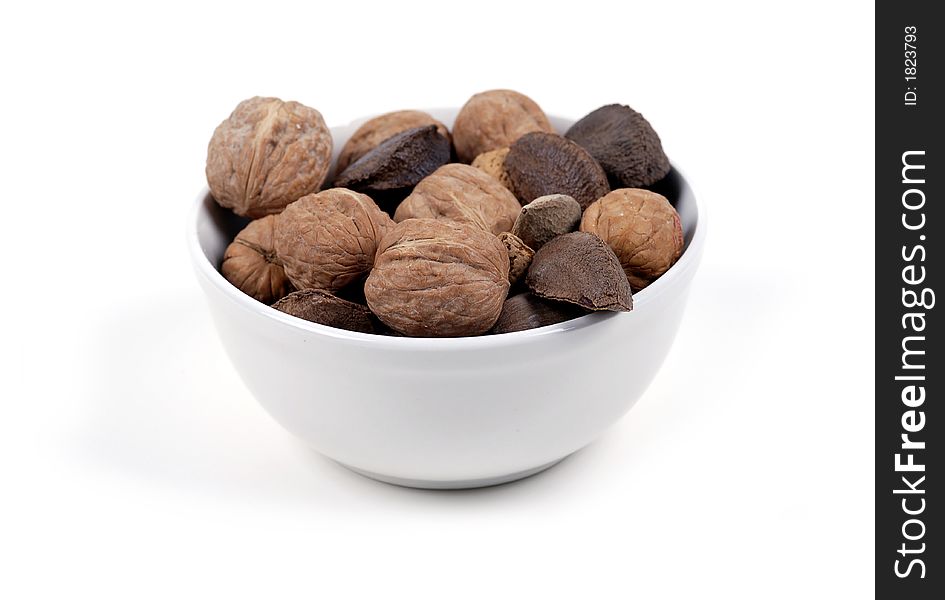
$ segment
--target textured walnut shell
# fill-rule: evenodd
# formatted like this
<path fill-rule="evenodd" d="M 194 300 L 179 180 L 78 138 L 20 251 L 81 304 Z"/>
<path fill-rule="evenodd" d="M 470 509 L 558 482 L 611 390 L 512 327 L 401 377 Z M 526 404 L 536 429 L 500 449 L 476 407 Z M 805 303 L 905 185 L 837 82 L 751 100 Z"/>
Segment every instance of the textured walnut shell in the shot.
<path fill-rule="evenodd" d="M 665 197 L 650 191 L 639 189 L 618 189 L 608 194 L 587 208 L 581 223 L 581 230 L 596 234 L 613 249 L 623 267 L 632 288 L 636 291 L 644 288 L 671 267 L 682 254 L 684 243 L 683 232 L 678 214 Z"/>
<path fill-rule="evenodd" d="M 394 215 L 394 221 L 399 222 L 415 218 L 443 219 L 475 225 L 494 234 L 510 230 L 521 207 L 513 195 L 494 178 L 471 166 L 455 163 L 443 166 L 421 181 L 398 207 Z"/>
<path fill-rule="evenodd" d="M 610 191 L 606 175 L 601 167 L 587 151 L 575 143 L 555 134 L 539 132 L 524 135 L 512 145 L 504 163 L 516 195 L 524 205 L 541 196 L 556 194 L 564 194 L 572 197 L 584 208 Z"/>
<path fill-rule="evenodd" d="M 478 335 L 489 330 L 497 319 L 509 288 L 508 276 L 509 262 L 505 248 L 497 237 L 473 225 L 433 219 L 411 219 L 399 223 L 385 235 L 378 249 L 377 259 L 364 287 L 369 308 L 387 326 L 405 335 L 423 337 L 452 337 Z"/>
<path fill-rule="evenodd" d="M 332 151 L 332 137 L 319 112 L 296 102 L 284 102 L 276 98 L 255 97 L 240 103 L 230 116 L 217 127 L 208 146 L 206 174 L 211 193 L 218 203 L 240 215 L 255 218 L 280 212 L 284 207 L 301 197 L 318 190 L 324 182 L 329 171 Z"/>
<path fill-rule="evenodd" d="M 450 156 L 450 148 L 448 140 L 439 133 L 435 125 L 427 125 L 403 131 L 386 140 L 353 163 L 335 178 L 334 185 L 369 194 L 399 190 L 405 190 L 414 186 L 441 166 L 449 162 Z"/>
<path fill-rule="evenodd" d="M 505 187 L 510 190 L 512 189 L 512 184 L 504 165 L 504 161 L 509 151 L 509 147 L 505 147 L 480 154 L 473 161 L 471 166 L 479 169 L 495 178 Z"/>
<path fill-rule="evenodd" d="M 336 291 L 355 281 L 372 268 L 379 239 L 393 224 L 387 214 L 381 211 L 368 196 L 342 188 L 334 188 L 306 196 L 291 204 L 277 217 L 274 238 L 276 252 L 283 263 L 287 275 L 297 289 L 315 288 L 330 291 Z"/>
<path fill-rule="evenodd" d="M 293 287 L 285 273 L 281 260 L 277 257 L 274 249 L 273 238 L 275 216 L 270 215 L 249 223 L 226 249 L 221 268 L 224 277 L 243 292 L 261 302 L 269 305 L 292 291 Z"/>
<path fill-rule="evenodd" d="M 512 232 L 531 248 L 536 250 L 555 237 L 576 230 L 581 222 L 582 210 L 578 202 L 569 196 L 561 194 L 539 197 L 522 208 L 512 228 Z"/>
<path fill-rule="evenodd" d="M 473 95 L 460 110 L 453 125 L 453 139 L 458 158 L 463 162 L 468 163 L 482 153 L 509 146 L 524 134 L 537 131 L 550 132 L 554 130 L 545 114 L 535 102 L 523 94 L 509 90 L 492 90 Z"/>
<path fill-rule="evenodd" d="M 670 170 L 670 162 L 662 148 L 660 138 L 646 119 L 639 113 L 627 106 L 615 104 L 602 107 L 592 112 L 573 125 L 564 135 L 583 147 L 597 160 L 609 177 L 614 187 L 636 188 L 652 185 L 667 175 Z"/>
<path fill-rule="evenodd" d="M 336 328 L 365 333 L 381 333 L 373 315 L 367 307 L 342 299 L 322 290 L 308 289 L 294 292 L 277 301 L 272 306 L 280 311 L 305 320 Z"/>
<path fill-rule="evenodd" d="M 490 333 L 497 334 L 527 330 L 567 321 L 581 316 L 588 313 L 579 307 L 572 304 L 545 300 L 526 292 L 508 298 L 503 305 L 500 315 Z"/>
<path fill-rule="evenodd" d="M 509 258 L 509 281 L 511 285 L 517 283 L 526 273 L 530 265 L 535 251 L 527 245 L 518 237 L 508 232 L 503 232 L 498 235 L 499 240 L 505 245 Z"/>
<path fill-rule="evenodd" d="M 450 142 L 451 136 L 446 126 L 425 112 L 410 110 L 403 110 L 384 114 L 369 120 L 359 127 L 343 146 L 338 157 L 336 167 L 336 173 L 342 173 L 347 167 L 391 137 L 406 130 L 425 125 L 435 125 L 438 132 Z"/>
<path fill-rule="evenodd" d="M 628 311 L 632 309 L 632 298 L 631 289 L 618 259 L 612 250 L 598 236 L 585 232 L 573 232 L 554 238 L 535 253 L 526 278 L 527 285 L 535 295 L 546 299 L 567 302 L 592 310 Z"/>

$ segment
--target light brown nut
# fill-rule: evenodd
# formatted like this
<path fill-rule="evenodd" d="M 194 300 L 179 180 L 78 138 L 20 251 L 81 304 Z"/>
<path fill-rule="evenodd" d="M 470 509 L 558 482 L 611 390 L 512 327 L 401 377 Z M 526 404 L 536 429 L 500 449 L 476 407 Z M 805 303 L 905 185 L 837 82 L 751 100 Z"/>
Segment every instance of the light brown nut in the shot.
<path fill-rule="evenodd" d="M 684 240 L 679 215 L 664 196 L 647 190 L 624 188 L 611 192 L 587 208 L 582 219 L 581 230 L 595 234 L 605 241 L 615 252 L 634 291 L 642 289 L 661 275 L 673 265 L 683 252 Z"/>
<path fill-rule="evenodd" d="M 426 337 L 453 337 L 477 335 L 488 331 L 496 321 L 509 288 L 508 274 L 509 262 L 506 249 L 497 237 L 473 225 L 433 219 L 409 219 L 398 224 L 385 235 L 378 249 L 377 260 L 366 282 L 364 291 L 370 309 L 385 324 L 396 331 L 409 336 Z"/>
<path fill-rule="evenodd" d="M 524 205 L 539 197 L 554 194 L 566 194 L 572 197 L 584 208 L 610 191 L 606 174 L 594 158 L 581 146 L 559 135 L 539 132 L 524 135 L 512 145 L 504 163 L 513 187 L 513 192 Z"/>
<path fill-rule="evenodd" d="M 414 110 L 404 110 L 383 114 L 367 121 L 358 128 L 341 149 L 337 161 L 335 172 L 340 174 L 350 165 L 391 137 L 406 130 L 425 125 L 435 125 L 438 132 L 451 142 L 451 137 L 447 127 L 427 113 Z"/>
<path fill-rule="evenodd" d="M 509 282 L 513 285 L 521 279 L 527 271 L 535 251 L 524 243 L 521 239 L 509 232 L 501 232 L 498 237 L 506 247 L 508 253 L 510 265 L 509 272 Z"/>
<path fill-rule="evenodd" d="M 471 165 L 481 170 L 495 178 L 507 189 L 512 190 L 512 185 L 507 172 L 504 166 L 504 161 L 509 151 L 508 147 L 502 148 L 482 153 L 475 158 Z"/>
<path fill-rule="evenodd" d="M 240 215 L 255 218 L 280 212 L 284 207 L 301 197 L 318 190 L 324 182 L 329 170 L 332 151 L 332 137 L 319 111 L 295 102 L 284 102 L 277 98 L 254 97 L 239 104 L 230 116 L 217 127 L 208 146 L 206 174 L 211 193 L 218 203 Z"/>
<path fill-rule="evenodd" d="M 381 211 L 368 196 L 342 188 L 334 188 L 306 196 L 291 204 L 277 217 L 274 238 L 276 252 L 283 263 L 287 275 L 297 289 L 315 288 L 335 292 L 353 282 L 370 270 L 373 265 L 378 241 L 393 224 L 387 214 Z"/>
<path fill-rule="evenodd" d="M 598 236 L 585 232 L 572 232 L 554 238 L 536 252 L 526 278 L 526 282 L 532 293 L 544 299 L 567 302 L 592 310 L 628 311 L 632 309 L 631 287 L 614 252 Z"/>
<path fill-rule="evenodd" d="M 246 294 L 265 304 L 270 304 L 291 292 L 293 287 L 285 273 L 281 261 L 276 255 L 273 243 L 275 216 L 270 215 L 249 223 L 226 249 L 221 267 L 221 271 L 225 278 Z"/>
<path fill-rule="evenodd" d="M 461 109 L 456 118 L 453 128 L 453 139 L 458 158 L 463 162 L 469 163 L 477 156 L 485 152 L 509 146 L 524 134 L 537 131 L 551 132 L 555 131 L 541 108 L 532 100 L 523 94 L 509 90 L 491 90 L 473 95 Z"/>
<path fill-rule="evenodd" d="M 305 320 L 336 328 L 365 333 L 380 333 L 380 325 L 366 306 L 358 304 L 342 299 L 322 290 L 308 289 L 294 292 L 286 296 L 273 304 L 273 308 Z"/>
<path fill-rule="evenodd" d="M 546 300 L 526 292 L 508 298 L 505 302 L 499 317 L 490 333 L 495 334 L 506 333 L 526 330 L 567 321 L 584 315 L 588 312 L 575 305 L 566 303 Z"/>
<path fill-rule="evenodd" d="M 531 248 L 536 250 L 555 237 L 576 230 L 581 222 L 582 210 L 578 202 L 569 196 L 561 194 L 554 194 L 537 198 L 523 207 L 512 228 L 512 232 Z"/>
<path fill-rule="evenodd" d="M 521 207 L 515 197 L 494 178 L 471 166 L 455 163 L 443 166 L 417 184 L 410 195 L 399 205 L 393 219 L 398 222 L 414 218 L 424 218 L 443 219 L 475 225 L 494 234 L 510 230 Z"/>

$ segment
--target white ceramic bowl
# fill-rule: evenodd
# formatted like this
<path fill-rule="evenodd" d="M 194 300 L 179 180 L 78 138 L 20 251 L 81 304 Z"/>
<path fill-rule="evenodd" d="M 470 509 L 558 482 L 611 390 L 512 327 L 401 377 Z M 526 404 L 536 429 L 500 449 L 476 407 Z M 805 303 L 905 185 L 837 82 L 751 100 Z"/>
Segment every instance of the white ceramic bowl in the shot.
<path fill-rule="evenodd" d="M 199 195 L 188 228 L 188 243 L 194 266 L 225 349 L 250 391 L 278 423 L 322 454 L 359 473 L 386 482 L 423 488 L 462 488 L 499 484 L 540 472 L 591 442 L 632 407 L 656 374 L 676 335 L 693 277 L 701 257 L 705 235 L 705 216 L 682 176 L 674 169 L 661 191 L 676 203 L 687 244 L 681 259 L 657 281 L 634 296 L 634 310 L 628 313 L 597 313 L 552 326 L 501 335 L 440 339 L 385 337 L 330 328 L 290 316 L 255 301 L 227 282 L 217 270 L 225 249 L 243 222 L 216 205 L 205 188 Z M 333 129 L 335 156 L 362 121 Z M 451 127 L 457 109 L 427 111 Z M 553 125 L 562 133 L 572 121 L 551 117 Z"/>

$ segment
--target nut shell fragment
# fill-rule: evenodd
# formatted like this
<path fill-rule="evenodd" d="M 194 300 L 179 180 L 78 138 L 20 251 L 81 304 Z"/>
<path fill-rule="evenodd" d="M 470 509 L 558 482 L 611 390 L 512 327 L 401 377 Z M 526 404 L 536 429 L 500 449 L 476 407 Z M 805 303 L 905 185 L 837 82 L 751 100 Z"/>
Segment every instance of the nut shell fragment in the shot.
<path fill-rule="evenodd" d="M 435 125 L 438 132 L 450 142 L 451 136 L 446 126 L 425 112 L 413 110 L 405 110 L 387 113 L 368 120 L 355 131 L 342 148 L 337 159 L 336 173 L 341 173 L 350 165 L 391 137 L 406 130 L 427 125 Z"/>
<path fill-rule="evenodd" d="M 509 146 L 524 134 L 536 131 L 553 132 L 554 130 L 542 109 L 532 100 L 523 94 L 510 90 L 491 90 L 473 95 L 460 110 L 453 125 L 453 138 L 458 158 L 463 162 L 468 163 L 482 153 Z"/>
<path fill-rule="evenodd" d="M 669 269 L 681 255 L 684 247 L 684 238 L 678 213 L 664 196 L 647 190 L 639 189 L 618 189 L 608 194 L 587 208 L 582 219 L 581 230 L 597 235 L 612 248 L 619 260 L 633 289 L 638 292 Z"/>
<path fill-rule="evenodd" d="M 524 135 L 512 145 L 504 163 L 513 185 L 513 191 L 522 203 L 526 204 L 539 197 L 554 194 L 566 194 L 575 199 L 584 208 L 610 191 L 606 174 L 594 158 L 579 145 L 556 134 L 538 132 Z"/>
<path fill-rule="evenodd" d="M 398 224 L 385 235 L 378 249 L 376 263 L 365 284 L 365 295 L 371 311 L 385 324 L 396 331 L 409 336 L 432 337 L 449 337 L 478 335 L 489 330 L 498 317 L 509 288 L 508 276 L 509 262 L 505 248 L 497 237 L 473 225 L 432 219 L 409 219 Z"/>
<path fill-rule="evenodd" d="M 291 204 L 277 217 L 274 238 L 276 252 L 283 263 L 287 275 L 297 289 L 315 288 L 334 292 L 355 281 L 370 270 L 373 265 L 378 241 L 393 224 L 389 217 L 366 195 L 342 188 L 334 188 L 306 196 Z"/>
<path fill-rule="evenodd" d="M 472 224 L 494 234 L 510 230 L 521 207 L 513 195 L 494 178 L 471 166 L 455 163 L 443 166 L 417 184 L 410 195 L 397 207 L 394 216 L 396 222 L 414 218 L 432 218 Z"/>
<path fill-rule="evenodd" d="M 285 102 L 277 98 L 254 97 L 239 104 L 230 116 L 217 127 L 208 146 L 206 176 L 213 197 L 218 203 L 239 215 L 255 218 L 280 212 L 285 206 L 303 196 L 318 190 L 324 182 L 330 167 L 332 148 L 331 134 L 318 111 L 296 102 Z"/>
<path fill-rule="evenodd" d="M 498 237 L 506 247 L 508 253 L 510 266 L 509 269 L 509 282 L 513 285 L 521 279 L 526 273 L 530 265 L 535 251 L 527 245 L 519 238 L 513 234 L 508 232 L 503 232 L 498 235 Z"/>
<path fill-rule="evenodd" d="M 598 236 L 585 232 L 573 232 L 554 238 L 536 252 L 526 278 L 527 285 L 535 295 L 550 300 L 569 302 L 590 310 L 628 311 L 632 309 L 632 297 L 630 285 L 615 254 Z"/>
<path fill-rule="evenodd" d="M 367 307 L 342 299 L 322 290 L 307 289 L 294 292 L 275 302 L 272 306 L 280 311 L 305 320 L 336 328 L 365 333 L 380 333 L 378 326 L 373 315 Z"/>
<path fill-rule="evenodd" d="M 270 215 L 250 222 L 226 249 L 221 268 L 224 277 L 243 292 L 261 302 L 269 304 L 281 298 L 292 291 L 293 287 L 285 273 L 281 260 L 276 255 L 273 243 L 275 216 Z"/>

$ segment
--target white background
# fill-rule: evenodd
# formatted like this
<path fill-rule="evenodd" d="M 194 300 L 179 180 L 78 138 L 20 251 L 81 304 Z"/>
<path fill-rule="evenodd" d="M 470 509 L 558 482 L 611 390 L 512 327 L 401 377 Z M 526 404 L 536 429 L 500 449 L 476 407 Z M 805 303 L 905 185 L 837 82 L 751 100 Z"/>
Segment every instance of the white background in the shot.
<path fill-rule="evenodd" d="M 125 5 L 22 3 L 0 9 L 2 227 L 2 413 L 0 417 L 0 597 L 9 598 L 514 598 L 863 598 L 873 590 L 873 13 L 863 2 L 725 3 L 600 2 L 522 3 L 478 1 L 470 3 L 255 3 Z M 601 440 L 541 476 L 503 487 L 454 494 L 414 491 L 373 483 L 312 454 L 275 425 L 243 388 L 219 345 L 184 249 L 185 218 L 202 183 L 206 145 L 214 128 L 245 96 L 275 95 L 317 107 L 331 125 L 394 109 L 460 105 L 473 93 L 498 86 L 523 90 L 550 113 L 578 117 L 604 103 L 625 102 L 646 114 L 710 211 L 709 244 L 676 345 L 646 397 Z"/>

